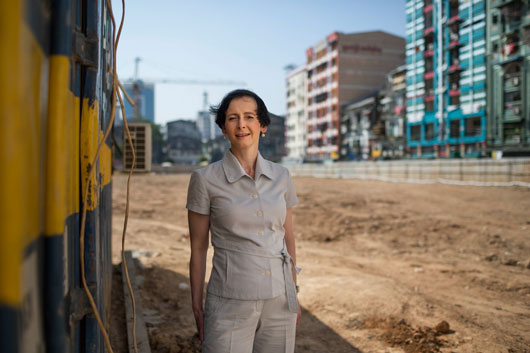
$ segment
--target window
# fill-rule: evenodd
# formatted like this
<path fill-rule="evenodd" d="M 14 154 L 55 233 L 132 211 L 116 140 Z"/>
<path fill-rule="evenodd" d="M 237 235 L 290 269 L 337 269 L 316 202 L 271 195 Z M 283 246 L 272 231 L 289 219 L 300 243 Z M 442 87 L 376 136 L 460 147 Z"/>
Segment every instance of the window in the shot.
<path fill-rule="evenodd" d="M 425 102 L 425 110 L 428 111 L 433 111 L 434 109 L 434 101 L 432 100 L 430 101 Z"/>
<path fill-rule="evenodd" d="M 481 134 L 481 118 L 479 117 L 473 117 L 465 120 L 465 136 L 467 137 L 476 136 L 480 136 Z"/>
<path fill-rule="evenodd" d="M 421 126 L 419 125 L 414 125 L 410 127 L 410 132 L 411 140 L 414 141 L 419 141 L 421 137 Z"/>
<path fill-rule="evenodd" d="M 504 124 L 504 129 L 503 133 L 505 142 L 508 143 L 520 143 L 521 139 L 521 127 L 520 123 L 511 123 L 507 124 Z"/>
<path fill-rule="evenodd" d="M 315 97 L 315 102 L 318 103 L 325 101 L 328 97 L 328 93 L 326 92 L 320 94 Z"/>
<path fill-rule="evenodd" d="M 460 137 L 460 120 L 454 120 L 450 121 L 450 138 L 456 138 Z"/>
<path fill-rule="evenodd" d="M 434 138 L 434 123 L 430 123 L 425 125 L 425 139 L 428 140 L 433 140 Z"/>

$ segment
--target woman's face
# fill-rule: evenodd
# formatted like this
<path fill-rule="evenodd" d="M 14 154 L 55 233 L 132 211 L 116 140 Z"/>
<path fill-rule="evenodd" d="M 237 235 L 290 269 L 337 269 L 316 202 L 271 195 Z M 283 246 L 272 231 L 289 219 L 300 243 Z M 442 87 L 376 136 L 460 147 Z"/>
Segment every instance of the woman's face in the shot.
<path fill-rule="evenodd" d="M 231 147 L 237 149 L 245 149 L 258 146 L 260 134 L 266 132 L 267 128 L 260 125 L 257 112 L 257 105 L 254 98 L 244 96 L 232 99 L 226 112 L 226 117 L 224 127 L 222 130 L 227 136 L 231 144 Z"/>

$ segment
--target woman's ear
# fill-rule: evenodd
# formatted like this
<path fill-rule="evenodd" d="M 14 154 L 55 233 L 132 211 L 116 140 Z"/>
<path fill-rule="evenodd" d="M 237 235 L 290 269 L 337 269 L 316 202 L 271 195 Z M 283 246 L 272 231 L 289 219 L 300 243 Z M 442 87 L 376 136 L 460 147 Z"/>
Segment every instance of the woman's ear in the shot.
<path fill-rule="evenodd" d="M 264 133 L 267 131 L 268 126 L 262 126 L 261 128 L 261 132 Z"/>

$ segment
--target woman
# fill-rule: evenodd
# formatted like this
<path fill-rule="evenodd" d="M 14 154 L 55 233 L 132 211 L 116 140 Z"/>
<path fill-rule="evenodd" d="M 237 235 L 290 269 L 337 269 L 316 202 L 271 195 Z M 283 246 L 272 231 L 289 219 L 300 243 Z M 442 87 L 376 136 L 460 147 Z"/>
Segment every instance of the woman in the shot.
<path fill-rule="evenodd" d="M 291 208 L 298 203 L 293 184 L 287 169 L 279 165 L 263 159 L 258 150 L 260 137 L 264 137 L 270 122 L 267 109 L 260 97 L 248 90 L 236 90 L 229 93 L 212 112 L 216 114 L 216 122 L 232 146 L 225 152 L 224 159 L 197 170 L 192 174 L 189 186 L 187 204 L 191 244 L 190 277 L 193 310 L 204 353 L 243 352 L 263 353 L 294 352 L 295 329 L 301 314 L 297 299 L 296 273 L 300 270 L 295 266 L 296 257 Z M 213 266 L 208 286 L 204 311 L 202 306 L 209 230 L 214 249 Z"/>

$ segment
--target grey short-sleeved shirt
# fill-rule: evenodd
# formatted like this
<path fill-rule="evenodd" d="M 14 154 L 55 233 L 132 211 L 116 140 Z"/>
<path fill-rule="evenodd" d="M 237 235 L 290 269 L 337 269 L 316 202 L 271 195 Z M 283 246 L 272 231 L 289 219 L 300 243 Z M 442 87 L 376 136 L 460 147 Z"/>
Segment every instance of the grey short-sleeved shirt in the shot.
<path fill-rule="evenodd" d="M 186 206 L 190 211 L 210 216 L 211 241 L 214 248 L 213 266 L 207 292 L 223 297 L 246 300 L 256 300 L 273 298 L 285 292 L 283 262 L 280 255 L 284 247 L 285 224 L 286 210 L 298 203 L 293 183 L 287 169 L 280 165 L 266 160 L 258 153 L 254 180 L 247 175 L 234 155 L 228 149 L 223 159 L 193 172 L 190 180 Z"/>

